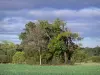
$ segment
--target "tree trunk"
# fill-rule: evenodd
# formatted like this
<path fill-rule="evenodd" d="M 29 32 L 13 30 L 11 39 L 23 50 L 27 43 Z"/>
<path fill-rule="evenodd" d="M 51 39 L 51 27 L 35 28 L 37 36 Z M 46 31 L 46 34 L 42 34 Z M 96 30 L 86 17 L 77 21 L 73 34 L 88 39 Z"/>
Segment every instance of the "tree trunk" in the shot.
<path fill-rule="evenodd" d="M 40 66 L 42 64 L 42 60 L 41 53 L 41 48 L 39 48 L 39 53 L 40 57 L 39 55 L 40 61 L 39 59 Z"/>
<path fill-rule="evenodd" d="M 41 53 L 40 56 L 40 65 L 42 64 L 41 60 L 42 61 L 41 57 Z"/>
<path fill-rule="evenodd" d="M 67 55 L 65 51 L 64 54 L 64 63 L 67 64 Z"/>
<path fill-rule="evenodd" d="M 71 62 L 71 58 L 72 57 L 68 56 L 68 64 L 72 63 Z"/>
<path fill-rule="evenodd" d="M 68 55 L 68 64 L 71 64 L 71 60 L 73 52 L 70 52 Z"/>

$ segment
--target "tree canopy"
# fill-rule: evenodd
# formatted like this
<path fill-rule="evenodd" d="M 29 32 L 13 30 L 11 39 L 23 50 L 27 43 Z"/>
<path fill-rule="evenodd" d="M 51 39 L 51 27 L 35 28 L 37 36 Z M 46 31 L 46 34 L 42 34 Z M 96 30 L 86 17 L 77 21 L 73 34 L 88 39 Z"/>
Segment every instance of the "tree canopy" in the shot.
<path fill-rule="evenodd" d="M 58 19 L 55 19 L 53 23 L 49 23 L 48 21 L 44 20 L 40 20 L 36 23 L 30 22 L 24 26 L 27 27 L 23 30 L 25 31 L 20 34 L 20 39 L 22 39 L 22 45 L 29 47 L 30 46 L 35 50 L 33 51 L 37 50 L 40 56 L 39 59 L 40 57 L 40 61 L 42 61 L 41 55 L 44 54 L 42 55 L 46 55 L 43 53 L 51 53 L 52 58 L 54 58 L 52 57 L 56 55 L 55 54 L 59 56 L 65 57 L 61 59 L 65 59 L 64 60 L 66 64 L 68 59 L 70 61 L 72 55 L 75 49 L 77 49 L 78 44 L 77 46 L 74 42 L 74 41 L 78 40 L 77 41 L 81 39 L 79 35 L 77 33 L 73 33 L 70 31 L 69 30 L 66 25 L 66 22 L 65 24 L 62 20 Z M 49 59 L 48 57 L 47 61 Z M 52 60 L 51 58 L 50 60 Z M 40 63 L 41 65 L 41 62 Z"/>

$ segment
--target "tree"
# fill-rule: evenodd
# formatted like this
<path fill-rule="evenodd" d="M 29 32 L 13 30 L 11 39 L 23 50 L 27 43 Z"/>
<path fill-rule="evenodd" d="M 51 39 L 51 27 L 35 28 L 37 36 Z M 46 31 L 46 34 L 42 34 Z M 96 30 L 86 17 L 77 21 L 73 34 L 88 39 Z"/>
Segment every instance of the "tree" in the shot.
<path fill-rule="evenodd" d="M 64 43 L 65 46 L 66 44 L 66 48 L 63 48 L 66 50 L 62 50 L 61 48 L 62 54 L 63 52 L 65 59 L 64 57 L 65 61 L 65 65 L 67 62 L 67 58 L 69 62 L 70 62 L 72 55 L 75 49 L 77 49 L 78 45 L 75 44 L 74 41 L 81 40 L 81 36 L 80 38 L 79 35 L 76 33 L 71 33 L 73 32 L 69 31 L 67 27 L 65 27 L 66 23 L 65 23 L 59 19 L 56 19 L 53 24 L 54 29 L 53 27 L 54 30 L 56 35 L 53 36 L 57 36 L 56 37 L 58 41 L 63 41 Z M 59 48 L 59 47 L 58 46 L 58 48 Z M 55 50 L 56 50 L 56 49 L 55 48 Z"/>
<path fill-rule="evenodd" d="M 58 59 L 61 59 L 59 58 L 63 59 L 62 56 L 65 50 L 66 50 L 66 46 L 62 40 L 61 41 L 56 38 L 58 37 L 53 37 L 55 38 L 51 40 L 48 45 L 49 53 L 53 54 L 52 55 L 52 60 L 54 57 L 58 57 Z M 53 61 L 56 62 L 57 62 L 57 60 Z M 61 63 L 63 63 L 62 61 Z M 60 61 L 61 60 L 59 60 L 59 61 Z"/>
<path fill-rule="evenodd" d="M 33 54 L 34 56 L 34 52 L 38 51 L 40 60 L 40 64 L 41 66 L 41 62 L 42 58 L 41 59 L 42 53 L 44 57 L 45 56 L 49 55 L 49 58 L 46 58 L 47 62 L 48 60 L 52 60 L 53 56 L 57 55 L 60 56 L 64 57 L 64 60 L 66 64 L 67 62 L 67 58 L 70 63 L 70 60 L 75 49 L 77 49 L 77 45 L 73 42 L 81 39 L 77 33 L 71 33 L 73 32 L 69 31 L 67 27 L 65 27 L 66 23 L 65 23 L 61 20 L 60 19 L 56 19 L 53 23 L 49 23 L 48 21 L 44 20 L 40 20 L 36 23 L 30 22 L 25 26 L 26 28 L 24 29 L 25 31 L 21 33 L 20 38 L 22 40 L 22 44 L 25 50 L 25 47 L 30 47 L 28 48 L 32 49 Z M 26 52 L 26 53 L 28 52 L 32 50 L 30 50 Z"/>
<path fill-rule="evenodd" d="M 69 63 L 70 61 L 73 53 L 78 47 L 78 45 L 77 45 L 73 42 L 81 39 L 77 33 L 73 33 L 69 31 L 65 31 L 63 32 L 62 33 L 58 35 L 58 39 L 61 40 L 63 40 L 65 45 L 66 45 L 66 49 L 64 53 L 65 59 L 65 63 L 67 63 L 66 56 L 68 60 Z"/>
<path fill-rule="evenodd" d="M 0 50 L 1 48 L 0 52 L 3 52 L 3 56 L 6 56 L 7 61 L 5 61 L 11 63 L 12 62 L 12 58 L 16 51 L 16 45 L 13 43 L 9 41 L 2 41 L 1 43 Z M 1 55 L 1 54 L 0 53 L 0 55 Z"/>
<path fill-rule="evenodd" d="M 26 33 L 26 35 L 22 33 L 21 32 L 20 38 L 22 38 L 23 42 L 26 42 L 24 43 L 25 45 L 23 46 L 27 45 L 34 48 L 34 49 L 38 51 L 40 59 L 39 62 L 40 60 L 40 66 L 42 62 L 41 54 L 42 56 L 42 51 L 45 47 L 46 42 L 44 40 L 43 36 L 45 35 L 44 30 L 43 32 L 38 24 L 36 25 L 35 23 L 29 22 L 30 23 L 26 24 L 26 28 L 24 33 Z M 24 39 L 23 37 L 24 35 Z"/>
<path fill-rule="evenodd" d="M 58 36 L 51 40 L 48 46 L 48 47 L 50 51 L 50 52 L 57 53 L 58 51 L 59 54 L 64 56 L 65 58 L 64 57 L 65 63 L 66 65 L 67 62 L 67 58 L 69 62 L 70 62 L 72 55 L 75 49 L 77 49 L 77 47 L 79 46 L 75 45 L 76 44 L 72 41 L 78 39 L 78 34 L 69 32 L 63 32 L 59 34 L 58 35 Z"/>

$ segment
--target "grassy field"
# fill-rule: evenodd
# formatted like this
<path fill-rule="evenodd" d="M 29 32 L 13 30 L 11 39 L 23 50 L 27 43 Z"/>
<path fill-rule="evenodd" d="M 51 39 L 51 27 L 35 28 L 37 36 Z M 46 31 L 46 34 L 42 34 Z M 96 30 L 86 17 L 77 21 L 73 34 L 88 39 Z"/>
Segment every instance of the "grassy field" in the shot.
<path fill-rule="evenodd" d="M 20 65 L 14 64 L 0 64 L 0 75 L 100 75 L 100 65 L 98 64 L 83 64 L 79 65 L 79 64 L 72 66 L 67 65 L 65 66 L 38 66 L 26 65 L 22 65 L 18 64 Z"/>

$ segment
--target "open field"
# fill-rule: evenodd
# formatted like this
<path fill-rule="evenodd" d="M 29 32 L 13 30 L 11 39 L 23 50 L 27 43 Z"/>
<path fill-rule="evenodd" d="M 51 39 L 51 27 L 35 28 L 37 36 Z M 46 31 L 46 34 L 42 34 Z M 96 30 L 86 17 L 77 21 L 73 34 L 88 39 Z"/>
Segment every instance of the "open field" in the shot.
<path fill-rule="evenodd" d="M 79 66 L 79 64 L 71 66 L 70 65 L 62 66 L 36 66 L 28 65 L 14 64 L 0 64 L 0 75 L 100 75 L 100 64 L 80 64 Z"/>

